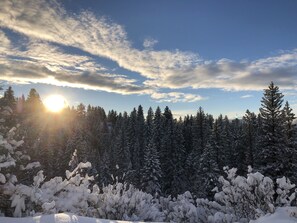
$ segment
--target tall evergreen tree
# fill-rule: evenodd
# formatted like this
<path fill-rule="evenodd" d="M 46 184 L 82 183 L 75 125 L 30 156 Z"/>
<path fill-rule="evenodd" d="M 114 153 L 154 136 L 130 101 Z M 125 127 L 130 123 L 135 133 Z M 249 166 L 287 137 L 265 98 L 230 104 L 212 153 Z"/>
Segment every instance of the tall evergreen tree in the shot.
<path fill-rule="evenodd" d="M 230 122 L 227 116 L 225 116 L 223 120 L 223 128 L 221 136 L 222 144 L 222 155 L 224 158 L 224 160 L 222 161 L 224 164 L 224 166 L 235 167 L 237 163 L 235 157 L 235 149 L 233 145 L 232 144 L 232 136 Z M 220 121 L 220 116 L 219 119 Z"/>
<path fill-rule="evenodd" d="M 297 183 L 297 162 L 296 164 L 297 156 L 296 129 L 296 125 L 294 122 L 295 118 L 295 114 L 292 112 L 292 108 L 290 107 L 288 102 L 286 102 L 284 108 L 283 107 L 284 126 L 285 142 L 288 152 L 285 159 L 286 160 L 285 171 L 287 177 L 289 177 L 292 182 Z"/>
<path fill-rule="evenodd" d="M 41 99 L 38 92 L 37 93 L 36 89 L 32 88 L 30 91 L 25 103 L 25 109 L 26 113 L 30 113 L 30 114 L 34 113 L 38 113 L 43 111 L 44 107 Z"/>
<path fill-rule="evenodd" d="M 4 96 L 0 99 L 0 104 L 3 106 L 7 106 L 11 108 L 13 110 L 15 110 L 16 104 L 16 100 L 14 95 L 14 91 L 13 91 L 11 86 L 9 86 L 7 90 L 4 92 Z"/>
<path fill-rule="evenodd" d="M 254 113 L 247 110 L 244 116 L 243 117 L 243 126 L 244 142 L 246 150 L 246 161 L 247 165 L 254 167 L 254 160 L 256 149 L 257 144 L 257 140 L 258 126 L 257 117 Z"/>
<path fill-rule="evenodd" d="M 275 85 L 272 81 L 267 90 L 266 88 L 264 91 L 264 95 L 262 98 L 260 112 L 260 116 L 262 124 L 261 129 L 261 136 L 258 159 L 258 168 L 264 175 L 272 177 L 274 179 L 280 177 L 284 175 L 285 157 L 288 152 L 285 145 L 284 124 L 284 117 L 282 112 L 283 94 L 279 91 L 279 87 Z"/>
<path fill-rule="evenodd" d="M 244 139 L 243 128 L 241 121 L 237 118 L 233 120 L 232 119 L 232 124 L 231 133 L 232 137 L 230 141 L 231 141 L 231 147 L 234 155 L 232 156 L 233 158 L 233 163 L 231 160 L 231 165 L 228 167 L 235 167 L 239 170 L 237 172 L 242 175 L 246 173 L 248 164 L 246 162 L 247 158 L 246 157 L 247 155 L 245 147 L 243 137 Z"/>
<path fill-rule="evenodd" d="M 161 168 L 160 164 L 159 157 L 156 147 L 153 140 L 152 136 L 149 140 L 149 142 L 144 151 L 144 158 L 142 171 L 141 178 L 141 186 L 144 191 L 153 195 L 160 195 L 161 193 L 161 187 L 160 182 L 162 174 L 161 173 Z"/>
<path fill-rule="evenodd" d="M 213 128 L 213 131 L 212 144 L 216 151 L 216 163 L 217 163 L 220 170 L 224 169 L 223 168 L 226 164 L 226 155 L 224 149 L 224 133 L 223 128 L 224 126 L 223 119 L 222 115 L 218 115 L 220 116 L 215 120 Z"/>
<path fill-rule="evenodd" d="M 213 195 L 212 189 L 216 186 L 217 186 L 217 181 L 221 171 L 219 168 L 217 156 L 217 146 L 215 134 L 215 130 L 211 133 L 210 138 L 202 155 L 199 161 L 199 165 L 197 173 L 196 182 L 195 180 L 194 185 L 197 187 L 193 190 L 197 197 L 212 199 Z"/>
<path fill-rule="evenodd" d="M 16 125 L 16 100 L 14 96 L 14 91 L 13 91 L 11 86 L 9 86 L 7 90 L 4 92 L 4 96 L 1 98 L 0 99 L 0 106 L 5 107 L 9 107 L 12 111 L 11 115 L 5 119 L 5 125 L 10 128 L 11 128 Z"/>
<path fill-rule="evenodd" d="M 172 152 L 172 151 L 174 147 L 174 139 L 173 141 L 174 136 L 173 134 L 174 128 L 173 117 L 171 112 L 169 108 L 166 106 L 163 113 L 162 128 L 162 133 L 161 148 L 160 152 L 161 166 L 162 172 L 164 177 L 161 179 L 163 179 L 162 186 L 162 191 L 167 194 L 170 194 L 172 187 L 171 189 L 171 184 L 173 180 L 173 169 L 175 164 L 172 158 L 173 153 Z"/>

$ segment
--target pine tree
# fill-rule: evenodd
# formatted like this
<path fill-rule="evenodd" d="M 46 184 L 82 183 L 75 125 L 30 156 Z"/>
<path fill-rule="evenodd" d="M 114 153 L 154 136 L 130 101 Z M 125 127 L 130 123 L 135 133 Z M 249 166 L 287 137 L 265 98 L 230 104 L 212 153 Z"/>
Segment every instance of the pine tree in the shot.
<path fill-rule="evenodd" d="M 114 158 L 112 168 L 114 177 L 118 177 L 118 181 L 123 182 L 130 183 L 134 184 L 135 178 L 135 172 L 133 168 L 132 160 L 131 155 L 131 145 L 129 133 L 127 130 L 127 125 L 129 128 L 129 120 L 128 116 L 126 112 L 124 112 L 122 117 L 120 114 L 117 119 L 117 121 L 115 129 L 117 132 L 114 139 L 113 148 L 112 150 Z"/>
<path fill-rule="evenodd" d="M 173 142 L 173 146 L 171 150 L 172 170 L 172 177 L 170 194 L 174 196 L 176 196 L 183 193 L 188 190 L 187 187 L 187 180 L 185 168 L 185 163 L 187 158 L 184 143 L 185 145 L 185 143 L 182 132 L 182 122 L 180 119 L 178 123 L 174 122 Z"/>
<path fill-rule="evenodd" d="M 146 131 L 145 137 L 146 135 L 146 145 L 148 145 L 149 141 L 149 139 L 152 139 L 153 141 L 154 125 L 154 113 L 152 108 L 150 107 L 147 114 L 146 121 L 146 129 L 145 133 Z"/>
<path fill-rule="evenodd" d="M 245 115 L 243 117 L 243 126 L 244 142 L 246 150 L 246 161 L 247 165 L 254 166 L 254 160 L 256 149 L 257 144 L 257 140 L 258 126 L 257 117 L 254 113 L 247 110 Z"/>
<path fill-rule="evenodd" d="M 136 148 L 138 151 L 139 156 L 138 157 L 139 167 L 136 171 L 138 176 L 140 174 L 141 164 L 142 163 L 143 163 L 144 156 L 145 140 L 146 134 L 145 121 L 143 111 L 143 109 L 141 105 L 140 104 L 137 110 L 137 117 L 135 129 L 137 142 L 138 142 L 138 148 Z"/>
<path fill-rule="evenodd" d="M 25 109 L 26 113 L 32 114 L 33 113 L 38 113 L 42 111 L 43 111 L 44 107 L 40 97 L 36 89 L 32 88 L 30 91 L 25 104 Z"/>
<path fill-rule="evenodd" d="M 294 124 L 294 120 L 296 119 L 295 115 L 292 111 L 292 109 L 289 105 L 288 101 L 287 100 L 283 109 L 284 123 L 286 143 L 287 144 L 289 145 L 294 143 L 296 135 L 296 124 Z"/>
<path fill-rule="evenodd" d="M 160 182 L 162 174 L 161 173 L 161 169 L 159 160 L 159 156 L 155 145 L 152 136 L 148 144 L 145 149 L 144 152 L 144 158 L 142 171 L 141 180 L 141 186 L 144 191 L 153 195 L 160 195 L 161 191 L 161 187 Z"/>
<path fill-rule="evenodd" d="M 174 137 L 173 133 L 174 129 L 173 117 L 171 112 L 169 108 L 166 105 L 162 118 L 162 130 L 161 149 L 160 151 L 161 167 L 163 175 L 162 190 L 165 194 L 170 194 L 172 187 L 171 189 L 171 184 L 173 180 L 173 169 L 175 164 L 172 158 L 173 153 L 172 152 L 172 151 L 174 147 Z"/>
<path fill-rule="evenodd" d="M 233 146 L 231 129 L 230 122 L 227 116 L 225 116 L 223 120 L 223 128 L 221 137 L 222 143 L 222 153 L 225 159 L 222 161 L 224 166 L 235 167 L 237 163 L 235 159 L 235 151 L 236 153 L 234 146 Z M 220 121 L 220 116 L 219 119 Z"/>
<path fill-rule="evenodd" d="M 9 86 L 7 90 L 4 92 L 4 96 L 1 98 L 0 99 L 0 106 L 5 107 L 9 107 L 12 111 L 11 115 L 5 119 L 5 125 L 9 128 L 11 128 L 16 125 L 16 100 L 14 96 L 14 91 L 13 91 L 11 86 Z"/>
<path fill-rule="evenodd" d="M 14 91 L 13 91 L 11 86 L 9 86 L 7 90 L 4 92 L 4 96 L 0 99 L 0 103 L 2 107 L 7 106 L 11 108 L 13 110 L 15 110 L 16 104 L 16 100 L 14 95 Z"/>
<path fill-rule="evenodd" d="M 226 155 L 224 149 L 224 138 L 223 125 L 224 127 L 223 118 L 221 114 L 215 121 L 213 128 L 213 139 L 212 137 L 213 145 L 216 151 L 216 163 L 217 163 L 220 170 L 224 169 L 223 168 L 226 164 Z"/>
<path fill-rule="evenodd" d="M 286 102 L 284 108 L 283 107 L 284 126 L 285 142 L 288 152 L 285 159 L 286 161 L 285 169 L 286 177 L 288 177 L 292 182 L 297 183 L 297 166 L 296 162 L 297 156 L 296 129 L 296 124 L 294 123 L 295 117 L 295 115 L 290 107 L 288 102 Z"/>
<path fill-rule="evenodd" d="M 231 139 L 231 149 L 233 152 L 233 163 L 231 160 L 231 165 L 228 166 L 234 168 L 235 166 L 238 170 L 238 173 L 242 175 L 247 172 L 246 171 L 248 167 L 248 166 L 246 162 L 247 158 L 246 157 L 247 155 L 246 150 L 244 144 L 244 140 L 243 128 L 242 124 L 240 120 L 236 118 L 237 119 L 232 120 L 231 131 L 232 138 Z"/>
<path fill-rule="evenodd" d="M 212 132 L 210 138 L 202 155 L 199 161 L 199 166 L 198 168 L 196 180 L 194 184 L 197 187 L 194 191 L 198 198 L 207 198 L 211 199 L 213 198 L 213 194 L 212 189 L 214 189 L 217 185 L 217 181 L 221 171 L 217 162 L 217 148 L 215 136 L 215 132 Z"/>
<path fill-rule="evenodd" d="M 261 135 L 258 159 L 258 168 L 262 174 L 269 176 L 274 179 L 280 177 L 284 175 L 284 168 L 286 161 L 284 159 L 288 152 L 285 145 L 284 124 L 284 118 L 283 113 L 281 108 L 283 101 L 283 94 L 279 90 L 278 86 L 275 86 L 272 81 L 267 90 L 266 88 L 264 91 L 264 95 L 262 98 L 260 112 L 260 116 L 262 124 L 261 127 Z"/>

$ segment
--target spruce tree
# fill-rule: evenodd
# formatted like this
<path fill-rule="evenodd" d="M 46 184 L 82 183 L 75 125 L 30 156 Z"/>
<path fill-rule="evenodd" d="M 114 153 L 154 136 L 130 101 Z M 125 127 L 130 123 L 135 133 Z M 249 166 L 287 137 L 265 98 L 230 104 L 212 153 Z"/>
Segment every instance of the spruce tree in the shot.
<path fill-rule="evenodd" d="M 36 89 L 32 88 L 30 91 L 28 96 L 25 102 L 25 110 L 27 114 L 38 113 L 43 111 L 44 107 L 38 92 L 37 93 Z"/>
<path fill-rule="evenodd" d="M 284 175 L 284 169 L 286 162 L 285 158 L 288 152 L 286 149 L 285 141 L 284 126 L 284 118 L 282 110 L 283 94 L 279 91 L 279 87 L 275 85 L 272 81 L 267 90 L 266 88 L 264 91 L 264 94 L 261 101 L 260 115 L 261 121 L 261 138 L 259 144 L 258 167 L 261 173 L 274 179 L 280 177 Z"/>
<path fill-rule="evenodd" d="M 297 156 L 296 129 L 296 125 L 294 122 L 295 118 L 295 114 L 292 112 L 292 108 L 290 107 L 288 102 L 286 102 L 284 108 L 283 107 L 284 126 L 285 142 L 288 152 L 285 159 L 286 161 L 285 169 L 286 177 L 288 177 L 292 182 L 297 183 L 297 166 L 296 162 Z"/>
<path fill-rule="evenodd" d="M 257 117 L 254 113 L 247 110 L 245 115 L 243 117 L 243 132 L 244 136 L 243 136 L 245 148 L 246 148 L 246 161 L 247 165 L 254 167 L 254 160 L 256 149 L 257 144 L 257 140 L 258 126 Z"/>
<path fill-rule="evenodd" d="M 217 181 L 221 171 L 218 164 L 217 160 L 217 146 L 215 136 L 215 132 L 212 132 L 210 138 L 202 155 L 199 161 L 199 167 L 198 167 L 196 180 L 194 183 L 195 187 L 194 191 L 197 197 L 202 198 L 206 198 L 211 199 L 213 198 L 213 194 L 212 189 L 214 189 L 217 185 Z"/>
<path fill-rule="evenodd" d="M 232 119 L 231 132 L 232 137 L 231 140 L 231 149 L 233 152 L 233 163 L 231 160 L 231 165 L 228 166 L 231 167 L 235 167 L 239 170 L 237 172 L 241 175 L 242 175 L 247 172 L 248 165 L 246 162 L 247 158 L 246 157 L 247 155 L 244 143 L 244 139 L 243 128 L 241 121 L 237 118 L 233 120 Z"/>
<path fill-rule="evenodd" d="M 141 178 L 141 187 L 144 191 L 153 195 L 160 195 L 161 191 L 161 187 L 160 182 L 162 174 L 161 173 L 161 168 L 160 164 L 159 157 L 156 147 L 153 140 L 152 136 L 150 140 L 149 138 L 149 142 L 144 151 L 144 158 L 142 171 Z"/>
<path fill-rule="evenodd" d="M 14 95 L 14 91 L 13 91 L 11 86 L 9 86 L 7 90 L 4 92 L 4 96 L 0 99 L 0 103 L 2 107 L 7 106 L 11 108 L 13 110 L 15 110 L 16 104 L 16 100 Z"/>
<path fill-rule="evenodd" d="M 164 110 L 162 121 L 162 132 L 161 149 L 160 154 L 162 173 L 164 174 L 162 185 L 162 191 L 167 194 L 170 194 L 172 187 L 171 189 L 171 185 L 173 178 L 173 171 L 175 163 L 174 162 L 172 158 L 173 154 L 172 151 L 174 147 L 174 137 L 173 133 L 174 129 L 173 117 L 171 112 L 169 108 L 166 106 Z"/>

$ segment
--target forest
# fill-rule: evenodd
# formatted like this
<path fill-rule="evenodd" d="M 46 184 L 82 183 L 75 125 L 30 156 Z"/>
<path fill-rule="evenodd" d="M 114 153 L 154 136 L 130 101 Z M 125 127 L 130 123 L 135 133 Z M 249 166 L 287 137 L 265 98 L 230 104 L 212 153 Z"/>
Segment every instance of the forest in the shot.
<path fill-rule="evenodd" d="M 215 219 L 224 219 L 220 222 L 249 221 L 269 212 L 273 212 L 276 206 L 291 205 L 296 204 L 294 185 L 297 181 L 297 155 L 295 115 L 278 87 L 272 81 L 264 91 L 259 112 L 255 113 L 248 110 L 242 118 L 230 119 L 222 114 L 215 118 L 198 106 L 196 115 L 174 118 L 170 108 L 166 106 L 163 111 L 158 107 L 144 112 L 141 105 L 129 112 L 119 113 L 113 110 L 106 112 L 103 107 L 80 104 L 76 107 L 69 107 L 58 113 L 51 113 L 46 110 L 37 91 L 32 89 L 27 97 L 16 97 L 11 87 L 3 90 L 3 96 L 0 100 L 1 117 L 0 158 L 0 213 L 9 216 L 21 216 L 32 215 L 32 211 L 49 213 L 71 211 L 87 216 L 97 216 L 112 219 L 187 222 L 219 222 Z M 68 192 L 79 191 L 89 197 L 71 203 Z M 53 185 L 62 185 L 63 182 L 72 185 L 71 189 L 57 189 L 53 192 L 49 192 Z M 125 196 L 137 203 L 133 208 L 118 198 Z M 83 201 L 86 206 L 78 207 L 72 203 Z M 117 210 L 111 212 L 109 205 Z"/>

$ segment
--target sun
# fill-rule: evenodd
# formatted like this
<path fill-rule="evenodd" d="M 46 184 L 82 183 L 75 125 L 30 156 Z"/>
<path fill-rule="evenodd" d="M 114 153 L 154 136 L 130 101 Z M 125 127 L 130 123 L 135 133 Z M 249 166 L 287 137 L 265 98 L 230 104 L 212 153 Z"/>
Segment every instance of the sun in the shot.
<path fill-rule="evenodd" d="M 59 95 L 49 95 L 44 101 L 45 106 L 47 109 L 48 110 L 52 112 L 59 112 L 64 109 L 67 105 L 67 101 L 66 100 L 63 96 Z"/>

